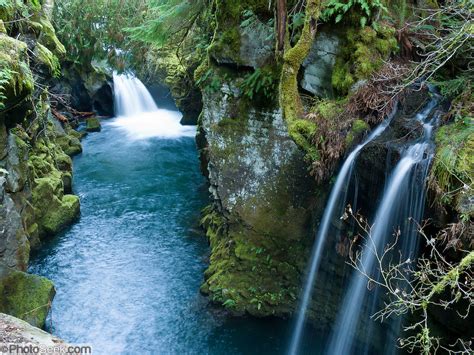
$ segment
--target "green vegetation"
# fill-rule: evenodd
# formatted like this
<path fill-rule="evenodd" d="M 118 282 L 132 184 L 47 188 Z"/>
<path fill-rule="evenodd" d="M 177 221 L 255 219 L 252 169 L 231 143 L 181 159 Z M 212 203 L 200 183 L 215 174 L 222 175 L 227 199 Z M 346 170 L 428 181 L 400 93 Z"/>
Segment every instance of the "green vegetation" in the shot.
<path fill-rule="evenodd" d="M 143 64 L 144 51 L 140 48 L 134 48 L 128 39 L 124 28 L 140 24 L 144 20 L 143 15 L 147 8 L 146 2 L 141 0 L 124 1 L 120 0 L 62 0 L 55 3 L 54 19 L 59 39 L 65 46 L 68 60 L 80 68 L 87 68 L 93 63 L 105 62 L 113 68 L 124 70 L 128 64 L 134 60 Z"/>
<path fill-rule="evenodd" d="M 397 41 L 395 37 L 395 29 L 388 25 L 376 23 L 371 27 L 367 26 L 360 28 L 351 28 L 347 29 L 345 42 L 337 58 L 332 77 L 332 84 L 339 94 L 346 95 L 351 87 L 360 80 L 367 79 L 378 70 L 381 68 L 385 60 L 393 53 L 397 51 L 398 47 Z"/>
<path fill-rule="evenodd" d="M 244 79 L 240 87 L 242 90 L 244 95 L 251 100 L 258 95 L 263 95 L 263 97 L 270 100 L 274 98 L 276 94 L 278 85 L 278 76 L 275 74 L 279 72 L 271 67 L 266 68 L 258 68 L 252 73 L 247 74 Z"/>
<path fill-rule="evenodd" d="M 46 278 L 0 267 L 0 312 L 9 314 L 24 320 L 33 325 L 40 328 L 44 327 L 47 315 L 51 306 L 51 302 L 55 293 L 54 284 Z"/>
<path fill-rule="evenodd" d="M 474 197 L 474 183 L 472 173 L 474 170 L 474 117 L 471 116 L 457 122 L 441 127 L 436 136 L 437 149 L 431 172 L 430 181 L 430 185 L 437 195 L 439 202 L 443 205 L 453 206 L 461 219 L 467 221 L 474 216 L 474 207 L 471 202 Z"/>
<path fill-rule="evenodd" d="M 385 13 L 388 11 L 383 2 L 379 0 L 350 0 L 341 2 L 340 0 L 330 0 L 325 4 L 325 8 L 321 16 L 326 22 L 333 18 L 335 23 L 341 22 L 346 14 L 350 11 L 357 13 L 361 27 L 365 27 L 374 15 L 380 15 L 380 11 Z"/>

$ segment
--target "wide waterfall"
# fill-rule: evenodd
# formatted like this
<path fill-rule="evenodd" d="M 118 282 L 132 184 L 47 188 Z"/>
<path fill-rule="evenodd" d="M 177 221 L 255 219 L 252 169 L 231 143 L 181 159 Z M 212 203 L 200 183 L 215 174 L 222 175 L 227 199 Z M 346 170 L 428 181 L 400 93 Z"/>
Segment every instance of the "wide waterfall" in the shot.
<path fill-rule="evenodd" d="M 194 126 L 184 126 L 179 123 L 183 115 L 179 112 L 158 108 L 150 93 L 139 79 L 129 74 L 114 74 L 115 108 L 117 117 L 111 124 L 118 127 L 125 131 L 130 139 L 137 140 L 155 137 L 162 138 L 177 138 L 185 136 L 190 137 L 194 136 L 196 130 Z"/>
<path fill-rule="evenodd" d="M 317 272 L 320 264 L 322 252 L 329 234 L 331 222 L 335 216 L 341 216 L 345 208 L 348 201 L 348 190 L 353 174 L 354 164 L 362 149 L 369 143 L 382 134 L 389 125 L 395 113 L 395 110 L 388 118 L 373 131 L 365 141 L 357 146 L 347 158 L 341 168 L 336 181 L 330 195 L 316 238 L 313 248 L 309 265 L 310 265 L 306 281 L 300 303 L 290 346 L 290 354 L 297 354 L 302 335 L 306 316 L 306 311 L 310 302 L 314 283 L 317 277 Z"/>
<path fill-rule="evenodd" d="M 435 96 L 428 104 L 415 118 L 424 128 L 424 133 L 422 137 L 411 142 L 402 153 L 400 160 L 393 170 L 384 190 L 383 197 L 375 215 L 370 232 L 369 240 L 364 245 L 360 262 L 360 268 L 367 271 L 380 269 L 380 265 L 376 265 L 377 260 L 375 250 L 379 253 L 391 239 L 396 229 L 400 228 L 402 242 L 400 250 L 404 258 L 412 258 L 416 256 L 417 244 L 417 223 L 422 221 L 425 201 L 425 181 L 430 163 L 434 153 L 434 145 L 432 141 L 432 131 L 438 120 L 438 115 L 432 112 L 438 103 Z M 367 280 L 355 270 L 348 287 L 336 322 L 336 326 L 327 348 L 327 354 L 350 354 L 356 352 L 355 345 L 356 334 L 360 331 L 360 321 L 363 314 L 367 319 L 375 313 L 380 305 L 380 299 L 379 292 L 375 291 L 368 295 Z M 373 324 L 373 320 L 365 332 L 364 349 L 361 353 L 368 353 Z M 368 307 L 364 312 L 364 299 L 367 300 Z M 399 327 L 400 322 L 395 322 L 395 330 Z"/>

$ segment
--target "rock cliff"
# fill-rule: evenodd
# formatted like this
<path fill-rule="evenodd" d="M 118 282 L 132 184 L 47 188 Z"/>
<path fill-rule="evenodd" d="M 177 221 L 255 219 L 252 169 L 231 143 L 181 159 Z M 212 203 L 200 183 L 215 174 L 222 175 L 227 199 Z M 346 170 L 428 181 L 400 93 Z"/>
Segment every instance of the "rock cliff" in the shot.
<path fill-rule="evenodd" d="M 25 274 L 31 249 L 39 247 L 43 238 L 57 233 L 78 217 L 80 206 L 79 198 L 72 194 L 72 162 L 70 156 L 81 152 L 80 135 L 53 115 L 50 103 L 51 97 L 43 78 L 58 77 L 60 72 L 59 59 L 64 53 L 64 48 L 57 38 L 51 22 L 52 1 L 22 3 L 21 8 L 8 0 L 0 5 L 0 201 L 0 300 L 0 312 L 5 312 L 24 319 L 37 326 L 43 326 L 54 294 L 54 287 L 50 281 L 34 275 Z M 12 21 L 24 15 L 29 14 L 26 21 Z"/>

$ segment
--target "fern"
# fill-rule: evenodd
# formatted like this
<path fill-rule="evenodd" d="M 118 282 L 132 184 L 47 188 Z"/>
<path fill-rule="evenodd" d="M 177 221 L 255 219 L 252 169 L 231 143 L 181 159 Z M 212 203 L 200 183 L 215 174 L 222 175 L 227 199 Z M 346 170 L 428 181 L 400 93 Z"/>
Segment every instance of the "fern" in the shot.
<path fill-rule="evenodd" d="M 4 68 L 0 70 L 0 110 L 3 110 L 5 107 L 5 102 L 7 98 L 6 95 L 5 90 L 6 92 L 6 86 L 11 82 L 14 72 L 7 68 Z"/>
<path fill-rule="evenodd" d="M 335 23 L 339 23 L 350 10 L 358 10 L 361 14 L 359 21 L 361 27 L 366 26 L 369 21 L 377 11 L 381 11 L 387 14 L 388 10 L 384 5 L 381 0 L 348 0 L 345 2 L 341 2 L 341 0 L 329 0 L 322 14 L 323 21 L 328 21 L 333 18 Z"/>
<path fill-rule="evenodd" d="M 457 77 L 453 79 L 441 81 L 433 81 L 433 84 L 437 86 L 443 96 L 449 99 L 453 99 L 459 95 L 468 87 L 470 87 L 470 79 L 468 75 L 463 75 Z"/>
<path fill-rule="evenodd" d="M 274 71 L 270 70 L 257 68 L 254 72 L 247 74 L 244 78 L 244 80 L 240 86 L 240 88 L 243 92 L 244 96 L 248 97 L 249 99 L 253 99 L 256 95 L 260 94 L 269 99 L 273 98 L 277 88 L 277 83 L 278 81 L 275 77 Z"/>

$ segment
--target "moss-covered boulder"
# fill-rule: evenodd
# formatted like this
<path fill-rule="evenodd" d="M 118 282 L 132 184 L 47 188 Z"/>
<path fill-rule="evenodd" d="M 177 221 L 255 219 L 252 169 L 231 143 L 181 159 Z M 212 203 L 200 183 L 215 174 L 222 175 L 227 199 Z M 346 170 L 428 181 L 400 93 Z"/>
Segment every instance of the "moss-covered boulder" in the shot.
<path fill-rule="evenodd" d="M 101 130 L 101 124 L 99 119 L 95 117 L 91 117 L 86 120 L 86 128 L 87 132 L 100 132 Z"/>
<path fill-rule="evenodd" d="M 40 328 L 44 327 L 47 315 L 48 315 L 55 292 L 54 286 L 52 282 L 46 278 L 39 276 L 26 273 L 12 269 L 0 266 L 0 312 L 8 314 L 26 321 L 32 325 Z"/>
<path fill-rule="evenodd" d="M 66 154 L 71 157 L 79 154 L 82 153 L 82 146 L 80 141 L 78 137 L 68 134 L 69 135 L 64 135 L 57 138 L 56 142 L 61 148 L 64 152 Z"/>
<path fill-rule="evenodd" d="M 73 222 L 78 217 L 80 210 L 80 202 L 79 197 L 72 195 L 63 195 L 64 187 L 63 179 L 61 174 L 53 174 L 47 177 L 35 179 L 35 186 L 33 190 L 33 206 L 35 206 L 35 211 L 41 234 L 53 235 L 57 233 Z"/>

